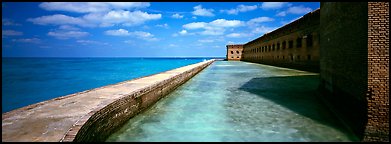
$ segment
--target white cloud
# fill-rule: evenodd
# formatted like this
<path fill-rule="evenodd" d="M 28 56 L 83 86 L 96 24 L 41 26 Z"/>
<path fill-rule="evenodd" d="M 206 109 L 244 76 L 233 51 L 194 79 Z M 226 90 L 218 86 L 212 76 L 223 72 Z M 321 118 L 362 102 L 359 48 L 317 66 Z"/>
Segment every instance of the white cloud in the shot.
<path fill-rule="evenodd" d="M 7 26 L 21 26 L 21 24 L 17 23 L 16 24 L 13 20 L 7 19 L 2 19 L 2 25 Z"/>
<path fill-rule="evenodd" d="M 112 26 L 116 24 L 122 24 L 125 26 L 132 26 L 139 25 L 147 21 L 152 20 L 156 20 L 161 18 L 161 14 L 150 14 L 145 12 L 137 11 L 133 11 L 133 12 L 121 10 L 115 10 L 117 11 L 112 11 L 105 13 L 90 13 L 81 17 L 73 17 L 61 14 L 57 14 L 53 15 L 43 16 L 35 18 L 29 18 L 27 21 L 33 22 L 34 24 L 45 25 L 75 25 L 85 27 L 93 27 L 97 26 L 104 27 Z"/>
<path fill-rule="evenodd" d="M 68 31 L 75 30 L 81 30 L 78 28 L 73 26 L 67 25 L 61 25 L 59 28 L 59 29 L 64 30 L 70 30 Z"/>
<path fill-rule="evenodd" d="M 116 36 L 129 36 L 130 34 L 127 30 L 123 29 L 120 29 L 116 30 L 111 30 L 105 31 L 106 36 L 107 35 Z"/>
<path fill-rule="evenodd" d="M 209 28 L 205 30 L 199 33 L 199 34 L 204 35 L 214 35 L 212 36 L 223 35 L 225 31 L 225 30 L 224 28 Z"/>
<path fill-rule="evenodd" d="M 187 31 L 185 30 L 183 30 L 179 32 L 179 34 L 184 35 L 188 34 L 187 33 Z"/>
<path fill-rule="evenodd" d="M 161 18 L 161 14 L 149 14 L 145 12 L 137 11 L 133 11 L 133 12 L 121 10 L 116 10 L 118 11 L 111 11 L 103 15 L 104 14 L 98 13 L 91 13 L 84 16 L 83 17 L 85 20 L 97 23 L 101 23 L 100 24 L 101 27 L 112 26 L 115 24 L 122 24 L 126 26 L 133 26 L 138 25 L 150 20 L 156 20 Z"/>
<path fill-rule="evenodd" d="M 136 38 L 145 40 L 150 41 L 157 41 L 158 39 L 154 37 L 154 35 L 148 32 L 138 31 L 130 32 L 124 29 L 119 29 L 117 30 L 111 30 L 105 31 L 106 36 L 107 35 L 116 36 L 131 36 L 136 37 Z"/>
<path fill-rule="evenodd" d="M 210 25 L 220 27 L 235 27 L 242 26 L 245 24 L 241 21 L 237 20 L 228 20 L 222 19 L 219 19 L 215 20 L 209 23 Z"/>
<path fill-rule="evenodd" d="M 289 5 L 288 3 L 284 2 L 263 2 L 261 6 L 260 6 L 261 8 L 266 10 L 271 9 L 279 9 L 285 6 L 285 5 Z"/>
<path fill-rule="evenodd" d="M 202 5 L 200 5 L 193 7 L 194 11 L 191 13 L 194 15 L 201 16 L 205 16 L 210 17 L 214 16 L 213 11 L 215 10 L 211 9 L 208 9 L 202 8 Z"/>
<path fill-rule="evenodd" d="M 184 28 L 189 29 L 196 29 L 203 28 L 207 26 L 207 23 L 203 22 L 195 22 L 191 23 L 183 25 Z"/>
<path fill-rule="evenodd" d="M 232 20 L 218 19 L 208 23 L 202 22 L 195 22 L 183 25 L 184 28 L 189 29 L 198 29 L 202 28 L 207 29 L 213 27 L 236 27 L 243 26 L 244 24 L 244 22 L 237 20 Z"/>
<path fill-rule="evenodd" d="M 251 26 L 256 26 L 260 23 L 274 21 L 274 19 L 269 17 L 256 17 L 258 18 L 254 18 L 248 21 L 247 22 L 248 25 Z"/>
<path fill-rule="evenodd" d="M 286 16 L 288 14 L 305 14 L 311 12 L 312 10 L 311 8 L 302 6 L 292 6 L 294 7 L 289 7 L 286 11 L 282 11 L 276 14 L 276 16 Z"/>
<path fill-rule="evenodd" d="M 171 17 L 173 18 L 180 19 L 184 17 L 184 16 L 177 13 L 175 15 L 174 13 Z"/>
<path fill-rule="evenodd" d="M 248 6 L 244 5 L 238 5 L 237 8 L 228 10 L 220 10 L 220 12 L 224 12 L 228 14 L 231 14 L 236 15 L 240 12 L 252 11 L 253 10 L 257 9 L 257 5 Z"/>
<path fill-rule="evenodd" d="M 287 13 L 296 14 L 305 14 L 311 12 L 312 10 L 311 8 L 302 6 L 296 6 L 288 8 Z"/>
<path fill-rule="evenodd" d="M 228 34 L 227 37 L 234 38 L 244 37 L 243 36 L 243 34 L 241 33 L 230 33 L 232 34 Z"/>
<path fill-rule="evenodd" d="M 286 16 L 286 11 L 283 11 L 278 13 L 277 12 L 276 16 Z"/>
<path fill-rule="evenodd" d="M 208 23 L 204 22 L 195 22 L 183 25 L 184 28 L 189 30 L 198 29 L 204 29 L 204 31 L 199 32 L 199 34 L 204 35 L 223 35 L 225 31 L 225 28 L 230 28 L 244 26 L 245 24 L 244 22 L 237 20 L 232 20 L 218 19 Z"/>
<path fill-rule="evenodd" d="M 47 35 L 52 36 L 58 39 L 62 39 L 77 38 L 85 37 L 86 36 L 90 34 L 88 32 L 78 31 L 51 31 L 50 33 L 49 31 Z"/>
<path fill-rule="evenodd" d="M 80 13 L 101 12 L 103 12 L 108 11 L 114 9 L 128 9 L 141 8 L 148 7 L 151 5 L 147 2 L 44 2 L 39 5 L 40 8 L 50 11 L 64 11 Z"/>
<path fill-rule="evenodd" d="M 133 31 L 135 32 L 131 32 L 130 34 L 136 36 L 137 37 L 146 38 L 150 38 L 154 36 L 153 34 L 152 36 L 152 34 L 148 32 L 138 31 Z"/>
<path fill-rule="evenodd" d="M 260 26 L 262 27 L 258 27 L 254 29 L 253 29 L 252 33 L 257 34 L 261 34 L 268 33 L 278 28 L 279 27 L 270 27 Z"/>
<path fill-rule="evenodd" d="M 105 2 L 107 3 L 114 9 L 127 9 L 142 8 L 149 7 L 150 5 L 150 3 L 148 2 Z"/>
<path fill-rule="evenodd" d="M 182 30 L 177 33 L 174 33 L 173 36 L 175 37 L 181 35 L 182 36 L 189 35 L 193 35 L 196 33 L 191 33 L 186 30 Z"/>
<path fill-rule="evenodd" d="M 40 39 L 36 38 L 27 38 L 25 39 L 13 39 L 12 41 L 16 42 L 29 43 L 39 43 L 42 41 Z"/>
<path fill-rule="evenodd" d="M 12 30 L 2 30 L 2 36 L 18 36 L 23 35 L 23 32 L 16 31 Z"/>
<path fill-rule="evenodd" d="M 167 23 L 163 24 L 159 24 L 155 26 L 157 27 L 160 27 L 168 29 L 169 27 Z"/>
<path fill-rule="evenodd" d="M 101 45 L 110 45 L 107 43 L 99 42 L 99 41 L 85 40 L 77 40 L 76 42 L 81 44 L 84 45 L 96 44 Z"/>
<path fill-rule="evenodd" d="M 227 45 L 234 44 L 236 44 L 234 42 L 230 41 L 229 42 L 228 40 Z"/>
<path fill-rule="evenodd" d="M 63 25 L 68 24 L 81 26 L 85 27 L 92 26 L 94 26 L 88 23 L 88 22 L 81 18 L 73 17 L 60 14 L 54 14 L 56 15 L 43 16 L 35 18 L 30 18 L 26 20 L 35 23 L 33 24 L 46 25 L 50 24 L 57 25 Z"/>
<path fill-rule="evenodd" d="M 201 39 L 203 40 L 198 40 L 198 42 L 205 43 L 211 43 L 215 41 L 212 39 Z"/>

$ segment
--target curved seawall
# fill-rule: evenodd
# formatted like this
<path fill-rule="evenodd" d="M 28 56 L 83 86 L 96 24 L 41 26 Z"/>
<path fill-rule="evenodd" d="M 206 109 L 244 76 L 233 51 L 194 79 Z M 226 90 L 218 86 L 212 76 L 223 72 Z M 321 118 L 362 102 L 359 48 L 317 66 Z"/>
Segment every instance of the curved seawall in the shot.
<path fill-rule="evenodd" d="M 136 115 L 152 105 L 160 99 L 185 82 L 216 60 L 209 60 L 204 62 L 186 66 L 157 74 L 102 87 L 73 94 L 38 103 L 2 114 L 2 141 L 99 141 L 103 141 L 125 123 L 130 118 Z"/>

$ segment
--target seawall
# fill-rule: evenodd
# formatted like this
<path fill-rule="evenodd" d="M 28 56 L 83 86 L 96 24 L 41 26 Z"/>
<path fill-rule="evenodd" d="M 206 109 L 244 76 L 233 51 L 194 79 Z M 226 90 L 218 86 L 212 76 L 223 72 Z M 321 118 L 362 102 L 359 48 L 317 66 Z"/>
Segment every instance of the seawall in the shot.
<path fill-rule="evenodd" d="M 103 141 L 112 133 L 122 126 L 126 121 L 149 107 L 202 70 L 216 60 L 209 60 L 202 62 L 182 67 L 157 74 L 106 86 L 77 93 L 53 99 L 24 107 L 2 114 L 2 141 L 49 141 L 53 142 L 88 141 Z"/>

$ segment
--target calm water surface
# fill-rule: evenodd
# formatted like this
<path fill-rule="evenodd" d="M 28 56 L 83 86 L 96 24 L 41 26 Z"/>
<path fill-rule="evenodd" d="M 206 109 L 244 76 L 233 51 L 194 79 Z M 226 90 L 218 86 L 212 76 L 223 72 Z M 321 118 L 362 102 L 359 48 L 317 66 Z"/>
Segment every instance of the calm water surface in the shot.
<path fill-rule="evenodd" d="M 2 58 L 2 113 L 18 108 L 39 102 L 66 95 L 123 81 L 154 74 L 183 66 L 196 63 L 211 58 Z"/>
<path fill-rule="evenodd" d="M 313 73 L 244 62 L 224 61 L 216 61 L 187 82 L 143 113 L 131 119 L 118 131 L 110 136 L 107 141 L 187 141 L 203 142 L 207 141 L 218 142 L 246 142 L 250 141 L 265 142 L 305 142 L 309 141 L 322 142 L 341 142 L 358 140 L 354 135 L 346 131 L 336 118 L 332 114 L 316 97 L 316 90 L 319 80 L 319 74 Z"/>

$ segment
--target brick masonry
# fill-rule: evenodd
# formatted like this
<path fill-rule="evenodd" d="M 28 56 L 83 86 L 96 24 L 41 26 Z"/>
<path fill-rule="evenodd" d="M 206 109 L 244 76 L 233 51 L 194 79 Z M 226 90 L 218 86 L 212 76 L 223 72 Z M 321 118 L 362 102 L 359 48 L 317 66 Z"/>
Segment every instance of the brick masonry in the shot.
<path fill-rule="evenodd" d="M 321 12 L 320 19 L 320 57 L 320 97 L 338 117 L 345 126 L 358 136 L 359 139 L 363 139 L 364 132 L 367 121 L 367 104 L 365 96 L 365 93 L 367 89 L 367 78 L 368 72 L 367 55 L 368 51 L 367 42 L 368 37 L 367 32 L 368 25 L 367 22 L 367 2 L 361 2 L 353 4 L 348 2 L 322 2 L 320 8 Z"/>
<path fill-rule="evenodd" d="M 240 61 L 242 58 L 243 49 L 243 45 L 236 44 L 238 45 L 228 45 L 226 46 L 227 50 L 226 60 L 230 60 L 228 61 L 233 60 Z"/>
<path fill-rule="evenodd" d="M 366 95 L 367 100 L 368 104 L 368 120 L 365 131 L 364 141 L 389 141 L 389 2 L 368 2 L 368 89 Z"/>
<path fill-rule="evenodd" d="M 292 22 L 281 27 L 271 32 L 267 33 L 262 36 L 247 43 L 243 47 L 243 51 L 242 60 L 245 61 L 264 64 L 299 69 L 316 72 L 319 72 L 319 31 L 320 15 L 320 11 L 321 10 L 317 9 Z"/>
<path fill-rule="evenodd" d="M 336 113 L 343 123 L 363 141 L 389 141 L 389 96 L 388 61 L 389 55 L 388 51 L 389 44 L 388 40 L 389 28 L 389 18 L 388 3 L 382 2 L 362 2 L 353 4 L 342 2 L 325 2 L 321 4 L 321 21 L 320 28 L 321 48 L 320 53 L 321 57 L 320 62 L 320 73 L 321 77 L 320 90 L 320 98 Z"/>

